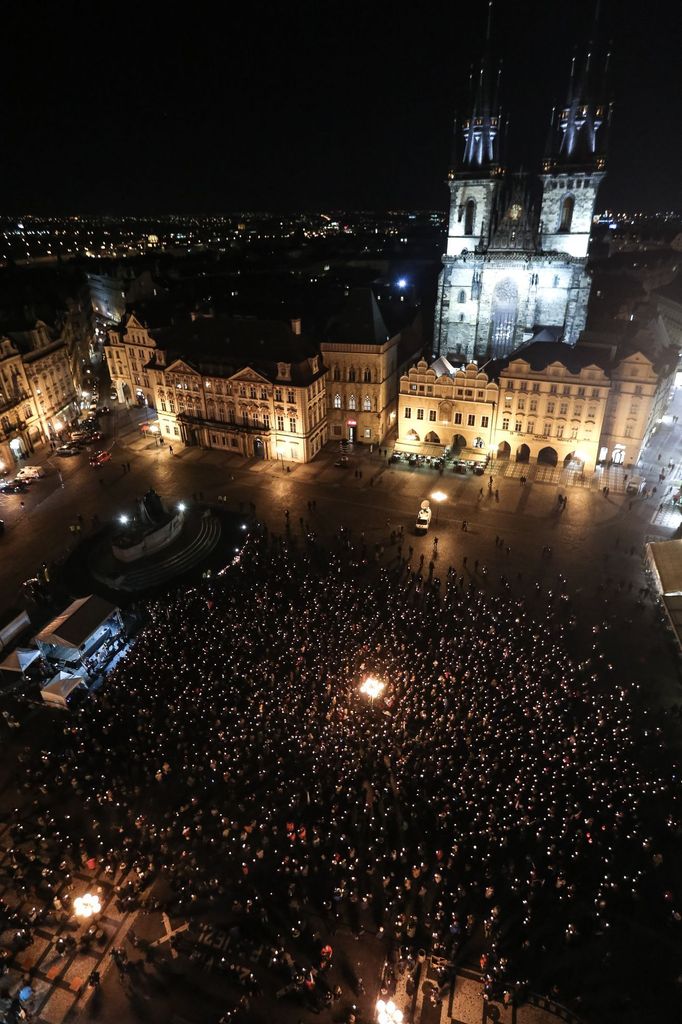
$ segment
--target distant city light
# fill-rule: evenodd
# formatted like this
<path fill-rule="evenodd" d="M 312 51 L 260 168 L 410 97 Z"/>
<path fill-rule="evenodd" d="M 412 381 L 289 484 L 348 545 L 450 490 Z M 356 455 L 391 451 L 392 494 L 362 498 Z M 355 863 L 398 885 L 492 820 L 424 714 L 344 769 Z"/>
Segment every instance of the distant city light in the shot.
<path fill-rule="evenodd" d="M 129 521 L 129 517 L 125 514 L 121 514 L 119 517 L 119 521 L 122 525 L 126 525 Z"/>
<path fill-rule="evenodd" d="M 397 287 L 402 290 L 406 288 L 407 284 L 407 279 L 405 278 L 400 278 L 397 282 Z"/>

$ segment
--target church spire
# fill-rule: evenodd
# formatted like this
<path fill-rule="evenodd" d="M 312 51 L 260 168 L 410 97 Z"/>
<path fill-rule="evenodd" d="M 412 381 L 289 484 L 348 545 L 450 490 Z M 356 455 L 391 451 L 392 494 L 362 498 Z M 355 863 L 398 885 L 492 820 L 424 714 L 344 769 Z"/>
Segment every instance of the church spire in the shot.
<path fill-rule="evenodd" d="M 458 177 L 481 177 L 499 174 L 499 137 L 500 123 L 499 98 L 500 68 L 496 73 L 492 70 L 491 49 L 492 18 L 493 0 L 489 0 L 488 8 L 485 47 L 478 71 L 471 76 L 470 114 L 464 117 L 461 124 L 461 137 L 458 141 L 458 150 L 463 147 L 455 172 Z"/>
<path fill-rule="evenodd" d="M 609 51 L 602 63 L 603 73 L 599 73 L 595 42 L 596 26 L 599 8 L 597 3 L 594 32 L 584 56 L 579 62 L 573 56 L 565 103 L 553 113 L 543 168 L 546 172 L 565 171 L 582 171 L 586 172 L 603 171 L 605 166 L 606 137 L 610 118 L 610 106 L 606 100 L 610 57 Z"/>

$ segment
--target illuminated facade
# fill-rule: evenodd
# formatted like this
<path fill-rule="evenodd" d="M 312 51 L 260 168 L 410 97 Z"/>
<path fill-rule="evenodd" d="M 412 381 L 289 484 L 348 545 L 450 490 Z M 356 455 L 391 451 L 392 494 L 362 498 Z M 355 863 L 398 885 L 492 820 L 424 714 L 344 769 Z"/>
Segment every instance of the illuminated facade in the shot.
<path fill-rule="evenodd" d="M 37 321 L 33 328 L 0 338 L 0 463 L 8 469 L 21 458 L 31 454 L 38 445 L 57 439 L 59 435 L 78 415 L 78 403 L 69 350 L 63 339 L 54 339 L 50 330 L 42 321 Z"/>
<path fill-rule="evenodd" d="M 506 358 L 479 369 L 475 363 L 457 369 L 442 356 L 429 367 L 423 359 L 400 379 L 398 450 L 438 455 L 447 447 L 465 457 L 484 450 L 499 459 L 572 468 L 591 474 L 599 462 L 634 467 L 667 409 L 675 379 L 677 355 L 660 320 L 641 326 L 629 324 L 622 339 L 586 337 L 575 347 L 544 341 L 533 342 Z"/>
<path fill-rule="evenodd" d="M 594 97 L 604 90 L 594 85 L 589 54 L 578 79 L 573 68 L 565 106 L 553 117 L 538 195 L 538 182 L 524 175 L 508 175 L 500 160 L 500 141 L 503 125 L 488 57 L 483 59 L 472 98 L 471 115 L 455 126 L 456 161 L 449 174 L 450 208 L 447 243 L 439 283 L 434 332 L 434 350 L 458 362 L 503 357 L 531 338 L 540 327 L 552 327 L 563 341 L 573 346 L 585 325 L 590 283 L 586 268 L 590 232 L 597 192 L 604 175 L 604 145 L 609 109 Z"/>
<path fill-rule="evenodd" d="M 368 288 L 353 289 L 342 311 L 331 320 L 321 347 L 323 357 L 329 369 L 327 381 L 327 413 L 330 440 L 341 439 L 368 444 L 380 444 L 396 423 L 398 382 L 399 374 L 421 352 L 421 338 L 411 324 L 392 333 L 387 326 L 374 293 Z"/>
<path fill-rule="evenodd" d="M 300 332 L 300 321 L 285 323 L 247 319 L 201 318 L 160 329 L 150 329 L 130 313 L 119 329 L 111 330 L 105 353 L 113 382 L 122 401 L 139 399 L 157 410 L 159 434 L 169 443 L 212 448 L 245 456 L 292 462 L 310 462 L 327 440 L 325 369 L 319 352 Z"/>

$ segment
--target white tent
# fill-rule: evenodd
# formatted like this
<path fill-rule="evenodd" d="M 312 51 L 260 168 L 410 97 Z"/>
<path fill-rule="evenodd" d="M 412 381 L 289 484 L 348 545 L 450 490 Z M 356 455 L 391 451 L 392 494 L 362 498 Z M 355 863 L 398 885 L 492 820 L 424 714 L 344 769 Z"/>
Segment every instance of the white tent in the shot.
<path fill-rule="evenodd" d="M 76 658 L 79 650 L 83 648 L 94 633 L 116 613 L 116 607 L 93 594 L 75 601 L 63 612 L 44 627 L 33 640 L 39 645 L 51 646 L 74 652 Z"/>
<path fill-rule="evenodd" d="M 35 660 L 41 657 L 40 651 L 34 649 L 20 648 L 15 648 L 0 664 L 0 671 L 19 673 L 23 673 Z"/>
<path fill-rule="evenodd" d="M 64 708 L 68 708 L 68 700 L 73 691 L 79 687 L 85 687 L 85 683 L 82 677 L 74 676 L 60 670 L 47 684 L 42 687 L 41 692 L 42 699 L 47 703 L 59 706 Z"/>

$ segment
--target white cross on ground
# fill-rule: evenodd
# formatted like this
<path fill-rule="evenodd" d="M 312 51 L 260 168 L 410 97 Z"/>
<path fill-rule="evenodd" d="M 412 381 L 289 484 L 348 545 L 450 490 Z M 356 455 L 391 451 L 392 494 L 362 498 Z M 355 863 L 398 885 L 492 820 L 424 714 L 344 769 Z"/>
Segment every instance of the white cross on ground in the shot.
<path fill-rule="evenodd" d="M 171 928 L 171 923 L 167 913 L 163 912 L 162 919 L 166 933 L 150 944 L 152 947 L 156 947 L 168 941 L 175 935 L 188 929 L 190 923 L 186 922 L 174 929 Z M 172 958 L 177 958 L 178 954 L 171 944 L 170 949 Z"/>

